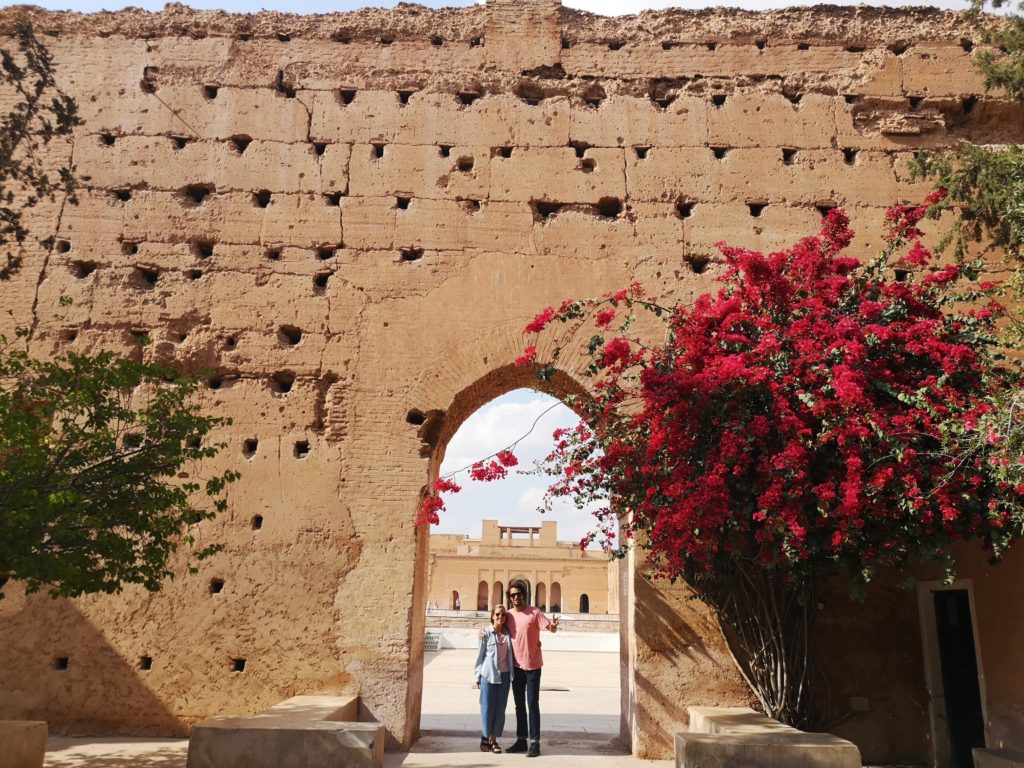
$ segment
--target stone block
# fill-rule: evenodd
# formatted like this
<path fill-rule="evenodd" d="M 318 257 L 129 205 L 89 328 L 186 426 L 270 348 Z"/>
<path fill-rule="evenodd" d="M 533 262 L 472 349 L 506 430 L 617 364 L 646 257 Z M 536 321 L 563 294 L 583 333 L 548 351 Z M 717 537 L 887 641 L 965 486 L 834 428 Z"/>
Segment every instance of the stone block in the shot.
<path fill-rule="evenodd" d="M 47 731 L 47 723 L 40 721 L 28 721 L 9 720 L 0 722 L 0 768 L 42 768 L 44 760 Z"/>
<path fill-rule="evenodd" d="M 902 58 L 890 52 L 876 50 L 865 55 L 860 65 L 853 76 L 849 88 L 850 93 L 868 96 L 897 96 L 903 93 L 903 73 Z"/>
<path fill-rule="evenodd" d="M 845 69 L 853 70 L 860 63 L 861 55 L 848 52 L 837 46 L 815 46 L 808 50 L 799 50 L 796 45 L 769 46 L 761 50 L 753 44 L 718 44 L 712 49 L 704 44 L 666 42 L 668 46 L 633 43 L 615 47 L 607 43 L 581 43 L 562 53 L 562 65 L 572 75 L 612 77 L 636 77 L 640 76 L 669 78 L 758 76 L 818 72 L 832 72 Z"/>
<path fill-rule="evenodd" d="M 190 735 L 187 768 L 279 768 L 288 764 L 307 768 L 330 768 L 341 765 L 356 768 L 381 768 L 383 760 L 385 730 L 380 724 L 355 722 L 358 712 L 358 696 L 305 695 L 293 697 L 251 717 L 219 717 L 194 726 Z"/>
<path fill-rule="evenodd" d="M 235 41 L 231 56 L 215 70 L 218 81 L 226 86 L 248 86 L 253 80 L 253 73 L 269 73 L 272 77 L 280 69 L 286 81 L 299 91 L 331 91 L 340 88 L 364 89 L 374 78 L 367 73 L 384 70 L 399 75 L 392 82 L 396 87 L 391 91 L 397 102 L 397 93 L 406 77 L 410 90 L 417 91 L 422 83 L 422 72 L 479 71 L 485 64 L 484 46 L 467 46 L 464 42 L 444 39 L 442 34 L 442 45 L 434 45 L 429 39 L 397 40 L 385 47 L 375 40 L 354 37 L 347 43 L 311 38 L 292 39 L 287 42 L 264 38 L 247 41 Z M 464 27 L 460 32 L 465 35 L 470 31 Z"/>
<path fill-rule="evenodd" d="M 782 95 L 752 94 L 735 94 L 729 96 L 721 107 L 710 109 L 708 113 L 708 141 L 712 146 L 737 147 L 762 146 L 785 146 L 801 148 L 825 148 L 831 146 L 835 134 L 834 107 L 835 100 L 831 97 L 819 94 L 808 94 L 796 105 Z"/>
<path fill-rule="evenodd" d="M 909 96 L 946 96 L 985 93 L 984 76 L 974 65 L 973 55 L 964 51 L 961 45 L 951 42 L 921 42 L 914 45 L 901 57 L 903 70 L 903 92 Z"/>
<path fill-rule="evenodd" d="M 861 768 L 860 752 L 854 744 L 829 734 L 803 732 L 785 725 L 745 707 L 726 708 L 706 707 L 692 707 L 688 710 L 690 718 L 690 732 L 675 734 L 676 768 Z"/>
<path fill-rule="evenodd" d="M 727 171 L 728 156 L 723 160 L 717 160 L 708 147 L 668 147 L 654 146 L 644 152 L 642 157 L 631 149 L 625 153 L 626 181 L 629 198 L 635 201 L 676 201 L 682 199 L 693 201 L 717 200 L 719 195 L 723 176 Z M 747 175 L 736 171 L 736 175 Z"/>
<path fill-rule="evenodd" d="M 489 66 L 514 70 L 532 69 L 539 66 L 552 65 L 558 62 L 561 51 L 561 33 L 560 20 L 561 4 L 559 0 L 544 0 L 540 2 L 523 3 L 519 0 L 490 0 L 486 5 L 485 40 L 484 50 Z"/>
<path fill-rule="evenodd" d="M 687 95 L 677 98 L 664 108 L 649 99 L 629 96 L 610 96 L 595 107 L 574 106 L 570 114 L 569 139 L 598 147 L 652 147 L 705 147 L 708 142 L 708 101 Z"/>
<path fill-rule="evenodd" d="M 520 201 L 542 200 L 565 203 L 595 203 L 605 197 L 624 198 L 626 191 L 623 154 L 622 149 L 604 148 L 581 148 L 578 153 L 573 147 L 516 148 L 508 159 L 499 155 L 491 160 L 491 200 Z"/>
<path fill-rule="evenodd" d="M 182 148 L 166 136 L 119 136 L 114 145 L 107 145 L 98 137 L 89 136 L 76 147 L 76 164 L 79 175 L 90 177 L 90 185 L 114 190 L 141 187 L 175 190 L 196 182 L 195 168 L 204 168 L 204 178 L 219 189 L 247 190 L 252 191 L 265 189 L 276 193 L 327 192 L 345 188 L 344 168 L 348 160 L 349 145 L 335 144 L 324 149 L 323 156 L 315 155 L 313 144 L 258 141 L 248 141 L 248 137 L 239 136 L 234 140 L 188 142 Z"/>
<path fill-rule="evenodd" d="M 303 723 L 256 716 L 252 718 L 229 718 L 207 721 L 192 728 L 186 768 L 280 768 L 289 764 L 306 768 L 333 768 L 340 765 L 349 768 L 379 768 L 383 765 L 384 727 L 376 724 L 321 721 Z"/>
<path fill-rule="evenodd" d="M 433 144 L 392 144 L 384 145 L 359 144 L 353 145 L 349 167 L 349 194 L 353 196 L 370 197 L 401 196 L 409 198 L 456 198 L 480 200 L 487 197 L 489 185 L 491 146 L 446 146 L 444 150 Z"/>
<path fill-rule="evenodd" d="M 398 249 L 417 247 L 433 250 L 455 250 L 468 249 L 522 251 L 524 242 L 528 242 L 531 236 L 532 214 L 527 203 L 487 203 L 479 206 L 469 201 L 419 199 L 406 210 L 396 211 L 393 246 Z"/>
<path fill-rule="evenodd" d="M 1024 753 L 1005 749 L 973 748 L 974 768 L 1024 768 Z"/>
<path fill-rule="evenodd" d="M 487 94 L 475 80 L 469 79 L 446 92 L 423 92 L 403 107 L 394 92 L 357 91 L 349 104 L 344 102 L 336 92 L 318 92 L 310 98 L 312 114 L 309 135 L 312 141 L 363 143 L 379 142 L 390 143 L 459 146 L 563 146 L 568 142 L 569 124 L 569 104 L 566 98 L 547 98 L 534 107 L 510 94 Z M 463 103 L 459 94 L 474 94 L 478 97 L 470 103 Z"/>

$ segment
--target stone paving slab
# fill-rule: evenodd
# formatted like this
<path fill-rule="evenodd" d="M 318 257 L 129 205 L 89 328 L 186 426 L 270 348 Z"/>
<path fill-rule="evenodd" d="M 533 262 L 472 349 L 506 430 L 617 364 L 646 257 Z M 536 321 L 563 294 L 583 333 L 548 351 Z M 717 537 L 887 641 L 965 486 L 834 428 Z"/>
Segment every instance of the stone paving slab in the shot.
<path fill-rule="evenodd" d="M 650 761 L 633 759 L 618 742 L 619 696 L 619 659 L 618 654 L 546 651 L 541 696 L 543 722 L 541 757 L 524 764 L 519 762 L 523 755 L 481 753 L 478 749 L 479 706 L 477 690 L 473 687 L 472 672 L 475 653 L 466 649 L 425 654 L 422 736 L 409 753 L 386 753 L 384 768 L 459 768 L 518 765 L 531 766 L 556 765 L 566 768 L 670 768 L 674 760 Z M 184 739 L 72 739 L 51 737 L 47 744 L 46 768 L 185 768 L 188 742 Z M 515 718 L 510 700 L 502 744 L 509 747 L 514 739 Z"/>
<path fill-rule="evenodd" d="M 548 765 L 570 768 L 669 768 L 674 764 L 671 760 L 655 761 L 634 759 L 616 740 L 587 734 L 542 734 L 541 756 L 524 764 L 522 754 L 501 754 L 483 753 L 478 750 L 478 741 L 471 737 L 438 735 L 425 733 L 408 754 L 385 754 L 384 768 L 441 768 L 445 766 L 456 768 L 480 768 L 521 765 L 530 767 Z M 509 746 L 514 739 L 502 739 L 503 746 Z"/>
<path fill-rule="evenodd" d="M 542 717 L 542 733 L 564 731 L 616 736 L 620 733 L 619 660 L 618 653 L 544 651 L 545 665 L 542 675 L 540 700 Z M 467 649 L 458 649 L 425 654 L 423 706 L 421 728 L 425 731 L 461 731 L 476 733 L 480 726 L 479 690 L 474 687 L 473 669 L 477 652 Z M 514 733 L 515 725 L 514 709 L 510 698 L 506 718 L 506 733 Z"/>

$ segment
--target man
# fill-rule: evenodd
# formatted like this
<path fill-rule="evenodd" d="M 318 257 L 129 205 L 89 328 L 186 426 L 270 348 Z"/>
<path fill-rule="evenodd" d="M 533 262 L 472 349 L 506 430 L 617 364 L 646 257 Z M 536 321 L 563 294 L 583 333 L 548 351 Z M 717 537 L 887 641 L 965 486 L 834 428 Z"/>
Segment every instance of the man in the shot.
<path fill-rule="evenodd" d="M 526 752 L 527 757 L 536 757 L 540 755 L 539 739 L 540 727 L 539 693 L 543 661 L 541 653 L 540 630 L 545 629 L 553 633 L 558 629 L 559 616 L 550 619 L 540 610 L 527 604 L 527 586 L 522 580 L 514 580 L 510 585 L 507 594 L 513 606 L 507 613 L 515 664 L 511 686 L 515 705 L 517 729 L 517 742 L 506 751 L 512 753 Z"/>

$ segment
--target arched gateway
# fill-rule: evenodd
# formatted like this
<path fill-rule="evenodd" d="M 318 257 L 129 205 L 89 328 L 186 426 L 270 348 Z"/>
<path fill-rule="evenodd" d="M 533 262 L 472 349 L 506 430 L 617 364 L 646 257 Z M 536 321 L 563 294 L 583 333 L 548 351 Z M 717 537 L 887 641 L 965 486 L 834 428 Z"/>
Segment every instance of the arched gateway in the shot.
<path fill-rule="evenodd" d="M 0 9 L 2 46 L 10 49 L 15 20 L 31 14 L 85 120 L 72 145 L 49 144 L 47 161 L 71 156 L 85 183 L 75 206 L 61 201 L 33 208 L 34 235 L 57 235 L 61 250 L 28 246 L 20 275 L 0 286 L 0 333 L 29 325 L 34 355 L 103 348 L 218 371 L 204 405 L 234 419 L 216 466 L 243 472 L 229 496 L 230 512 L 199 527 L 199 541 L 225 547 L 162 590 L 56 601 L 6 585 L 0 607 L 0 718 L 46 718 L 54 732 L 185 734 L 192 723 L 223 713 L 256 713 L 297 692 L 358 692 L 365 717 L 384 723 L 393 749 L 417 738 L 422 682 L 428 533 L 412 524 L 421 493 L 435 476 L 448 439 L 472 410 L 512 388 L 542 386 L 555 397 L 586 393 L 575 339 L 542 336 L 540 358 L 562 343 L 561 367 L 546 385 L 511 364 L 523 351 L 522 327 L 540 308 L 641 283 L 652 293 L 683 302 L 713 288 L 722 269 L 715 242 L 772 250 L 816 231 L 824 207 L 846 205 L 863 254 L 871 253 L 889 203 L 923 196 L 904 169 L 915 147 L 1024 141 L 1023 109 L 986 91 L 970 62 L 982 39 L 973 23 L 937 11 L 815 8 L 764 13 L 670 11 L 600 20 L 547 0 L 489 0 L 485 5 L 437 11 L 406 4 L 394 10 L 318 16 L 204 14 L 171 4 L 163 13 L 66 14 Z M 927 599 L 881 579 L 859 605 L 839 590 L 825 603 L 819 629 L 836 733 L 856 741 L 867 763 L 930 763 L 938 708 L 932 623 L 918 619 Z M 621 569 L 623 734 L 639 757 L 668 757 L 689 705 L 750 702 L 712 616 L 680 586 L 647 579 L 635 559 Z M 993 570 L 979 551 L 964 549 L 961 574 L 972 579 L 988 743 L 1023 750 L 1024 681 L 1013 672 L 1024 629 L 1013 606 L 1024 571 L 1019 551 Z M 549 609 L 556 600 L 580 600 L 545 584 Z"/>

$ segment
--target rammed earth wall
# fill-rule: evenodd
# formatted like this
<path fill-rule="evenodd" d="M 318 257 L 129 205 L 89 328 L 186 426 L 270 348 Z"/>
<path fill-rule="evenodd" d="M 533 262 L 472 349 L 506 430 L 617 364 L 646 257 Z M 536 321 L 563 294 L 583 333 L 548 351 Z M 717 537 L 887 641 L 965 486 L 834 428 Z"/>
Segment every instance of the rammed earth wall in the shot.
<path fill-rule="evenodd" d="M 220 463 L 242 469 L 227 514 L 201 527 L 202 542 L 223 542 L 226 551 L 152 595 L 138 591 L 71 601 L 26 597 L 12 584 L 0 606 L 0 717 L 46 718 L 54 732 L 177 733 L 214 714 L 256 712 L 294 694 L 357 690 L 366 716 L 385 723 L 394 746 L 411 744 L 419 729 L 427 537 L 411 525 L 420 492 L 438 467 L 447 440 L 474 409 L 511 388 L 537 384 L 510 363 L 522 352 L 521 326 L 542 306 L 640 281 L 651 291 L 684 301 L 711 288 L 721 269 L 714 242 L 775 249 L 815 230 L 823 210 L 841 204 L 851 213 L 861 255 L 877 247 L 884 208 L 896 200 L 920 200 L 927 186 L 909 183 L 905 163 L 915 148 L 1024 140 L 1024 109 L 985 92 L 971 61 L 981 47 L 979 29 L 949 12 L 820 7 L 767 13 L 670 11 L 607 19 L 561 8 L 554 0 L 494 0 L 465 10 L 431 10 L 415 5 L 321 16 L 207 14 L 172 5 L 158 15 L 134 11 L 84 15 L 11 7 L 0 12 L 5 48 L 16 19 L 29 18 L 57 59 L 60 80 L 80 104 L 85 126 L 50 154 L 71 159 L 84 186 L 75 205 L 61 200 L 32 210 L 33 229 L 58 238 L 52 250 L 29 249 L 22 273 L 1 287 L 0 331 L 28 326 L 34 354 L 109 349 L 211 370 L 206 406 L 234 419 Z M 879 586 L 863 608 L 837 595 L 823 617 L 834 730 L 855 739 L 869 761 L 926 762 L 932 752 L 915 593 Z M 709 615 L 680 588 L 643 580 L 633 570 L 623 588 L 623 729 L 639 756 L 665 756 L 690 704 L 741 704 L 750 701 Z M 989 743 L 1024 748 L 1024 674 L 1006 648 L 1020 647 L 1020 556 L 993 572 L 976 559 L 979 634 L 987 679 Z M 568 355 L 549 389 L 558 396 L 582 390 L 576 363 Z"/>

